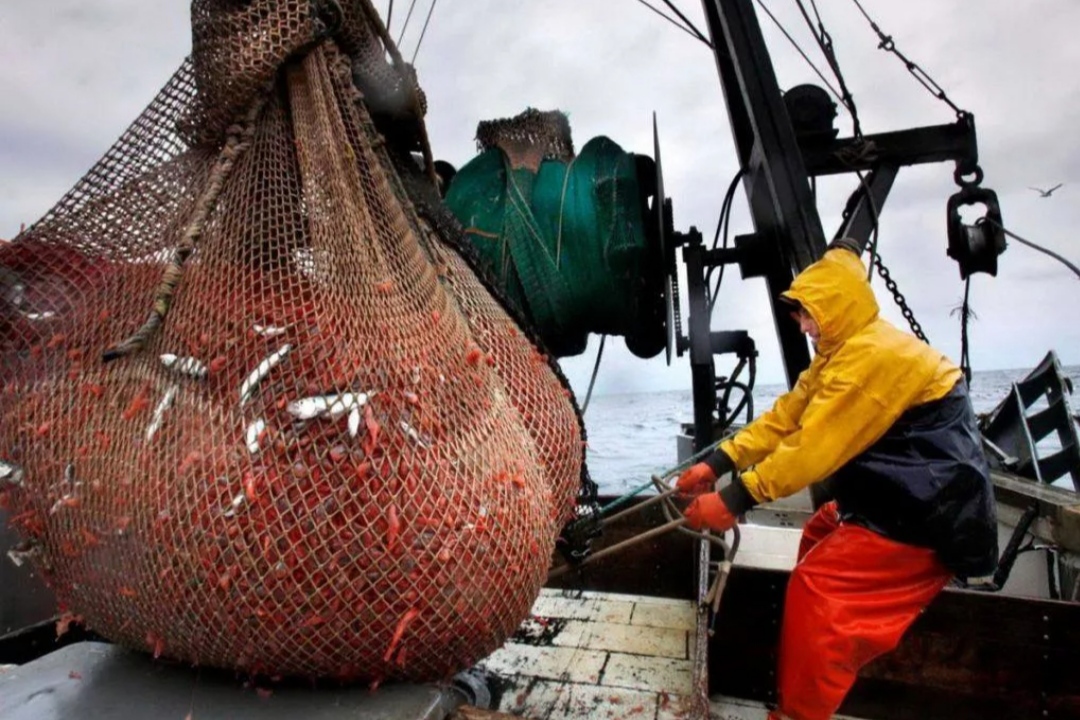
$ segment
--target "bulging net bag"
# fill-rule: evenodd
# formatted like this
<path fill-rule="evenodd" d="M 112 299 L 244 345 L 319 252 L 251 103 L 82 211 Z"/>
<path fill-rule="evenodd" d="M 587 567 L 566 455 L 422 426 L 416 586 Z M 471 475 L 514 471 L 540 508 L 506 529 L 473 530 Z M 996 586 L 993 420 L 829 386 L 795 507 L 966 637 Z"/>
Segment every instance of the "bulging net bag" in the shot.
<path fill-rule="evenodd" d="M 458 224 L 438 204 L 437 193 L 390 132 L 422 139 L 423 100 L 398 58 L 370 4 L 194 0 L 193 54 L 113 148 L 43 219 L 0 250 L 0 363 L 0 480 L 10 521 L 25 541 L 16 553 L 33 558 L 68 611 L 111 640 L 184 661 L 270 674 L 428 680 L 465 668 L 501 645 L 525 617 L 544 580 L 556 538 L 586 481 L 582 421 L 564 378 L 469 262 Z M 407 120 L 375 128 L 395 111 Z"/>

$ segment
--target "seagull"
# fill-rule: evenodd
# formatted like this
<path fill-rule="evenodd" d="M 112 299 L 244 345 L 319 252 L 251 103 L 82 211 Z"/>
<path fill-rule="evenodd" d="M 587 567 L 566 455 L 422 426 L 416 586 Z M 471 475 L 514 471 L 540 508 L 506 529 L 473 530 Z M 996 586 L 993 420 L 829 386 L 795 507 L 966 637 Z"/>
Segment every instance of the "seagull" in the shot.
<path fill-rule="evenodd" d="M 1058 189 L 1063 186 L 1063 183 L 1059 183 L 1059 184 L 1047 190 L 1042 189 L 1034 187 L 1029 187 L 1029 189 L 1033 190 L 1040 193 L 1040 197 L 1044 198 L 1048 198 Z"/>

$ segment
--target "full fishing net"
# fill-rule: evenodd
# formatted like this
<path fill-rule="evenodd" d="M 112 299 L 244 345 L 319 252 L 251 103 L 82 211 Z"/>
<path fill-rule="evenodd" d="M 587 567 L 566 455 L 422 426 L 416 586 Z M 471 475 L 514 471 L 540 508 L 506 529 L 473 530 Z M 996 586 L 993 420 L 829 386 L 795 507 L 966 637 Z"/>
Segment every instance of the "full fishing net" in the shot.
<path fill-rule="evenodd" d="M 584 473 L 584 430 L 568 385 L 525 324 L 474 267 L 459 224 L 440 206 L 423 126 L 424 99 L 369 2 L 193 0 L 193 53 L 123 136 L 46 216 L 0 250 L 0 481 L 10 522 L 24 540 L 13 556 L 34 559 L 67 611 L 109 639 L 179 660 L 259 673 L 369 679 L 439 679 L 470 665 L 502 644 L 526 616 L 544 580 L 559 529 L 574 515 L 578 494 L 596 491 Z"/>

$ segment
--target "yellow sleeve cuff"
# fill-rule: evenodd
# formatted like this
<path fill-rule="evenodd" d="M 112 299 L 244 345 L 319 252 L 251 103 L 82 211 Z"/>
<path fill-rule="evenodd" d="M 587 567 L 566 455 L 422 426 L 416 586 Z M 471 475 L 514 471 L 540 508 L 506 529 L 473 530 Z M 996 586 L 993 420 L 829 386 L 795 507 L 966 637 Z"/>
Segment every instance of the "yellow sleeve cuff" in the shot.
<path fill-rule="evenodd" d="M 763 491 L 761 479 L 756 470 L 749 470 L 740 474 L 740 478 L 743 484 L 752 497 L 759 503 L 767 503 L 774 499 L 767 496 Z"/>

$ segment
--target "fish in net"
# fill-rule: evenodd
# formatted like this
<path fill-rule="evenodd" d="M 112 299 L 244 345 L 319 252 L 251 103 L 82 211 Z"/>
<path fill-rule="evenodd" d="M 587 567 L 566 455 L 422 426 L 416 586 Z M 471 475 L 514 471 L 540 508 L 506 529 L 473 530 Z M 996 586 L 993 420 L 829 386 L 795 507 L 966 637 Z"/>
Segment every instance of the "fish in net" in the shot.
<path fill-rule="evenodd" d="M 595 490 L 584 469 L 584 426 L 567 382 L 518 311 L 492 285 L 470 255 L 461 227 L 438 201 L 423 124 L 426 102 L 369 2 L 193 0 L 193 52 L 121 138 L 52 210 L 0 250 L 0 497 L 9 520 L 64 607 L 106 638 L 177 660 L 260 673 L 366 680 L 442 678 L 469 666 L 499 647 L 526 616 L 545 578 L 559 531 Z"/>

